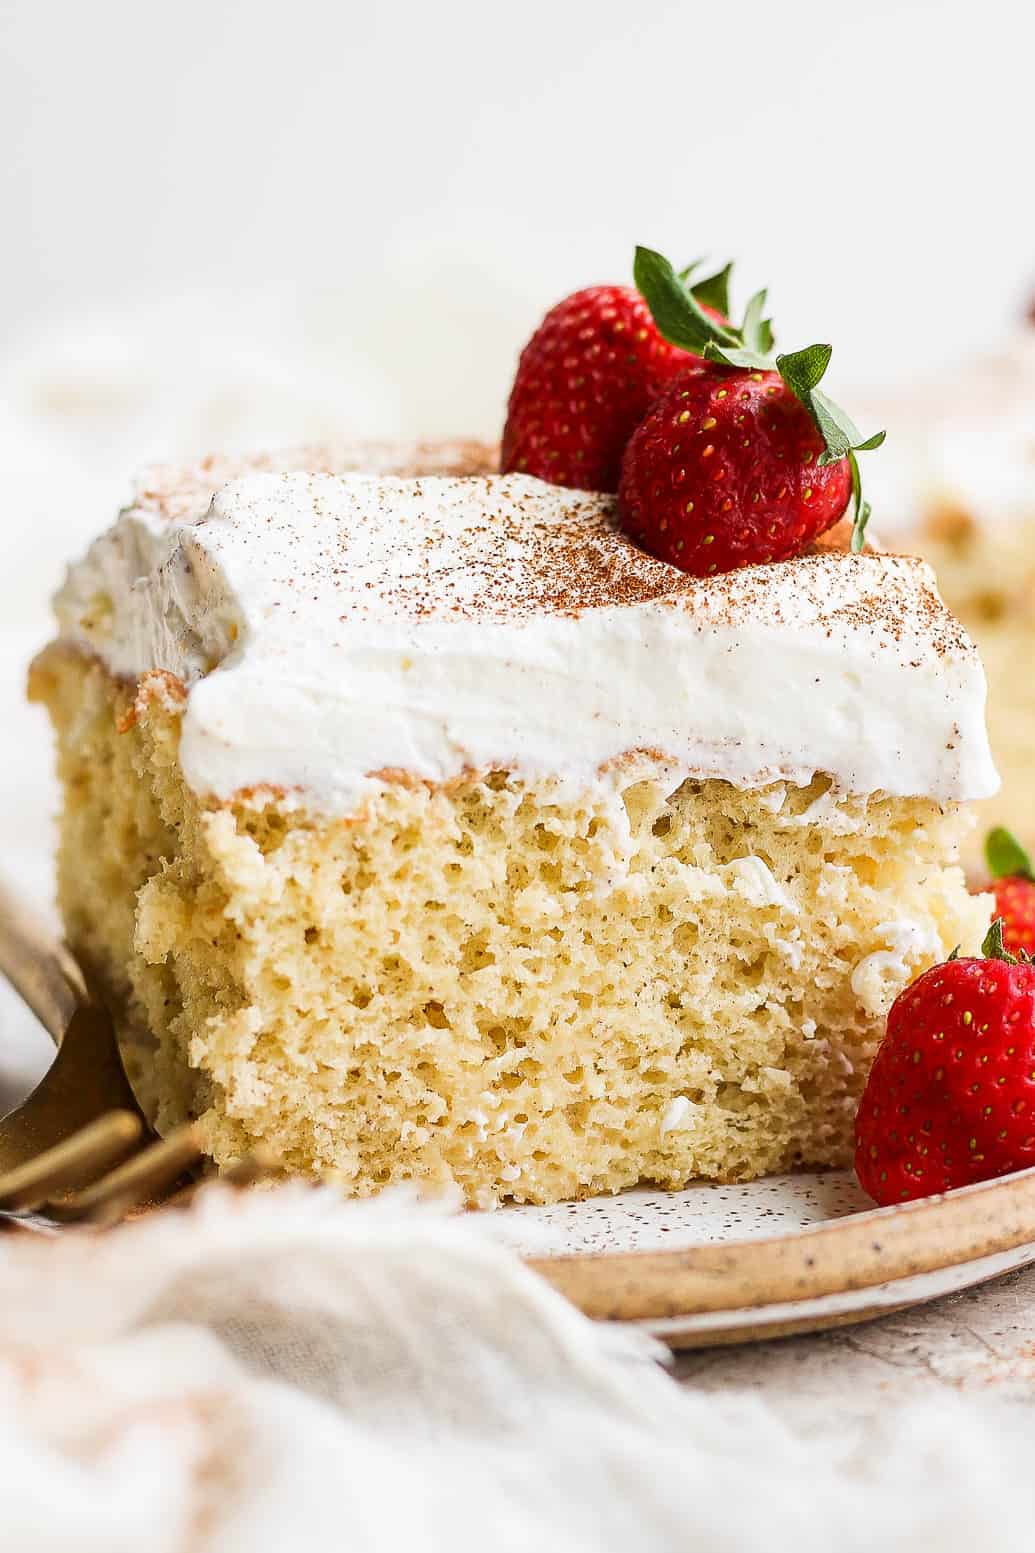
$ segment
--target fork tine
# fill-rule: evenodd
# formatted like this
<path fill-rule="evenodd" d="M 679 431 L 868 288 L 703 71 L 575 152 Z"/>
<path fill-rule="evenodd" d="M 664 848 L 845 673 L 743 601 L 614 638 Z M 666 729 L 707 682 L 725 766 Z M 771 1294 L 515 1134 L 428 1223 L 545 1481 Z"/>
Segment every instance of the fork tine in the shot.
<path fill-rule="evenodd" d="M 55 1220 L 64 1221 L 88 1218 L 94 1222 L 111 1223 L 124 1216 L 134 1206 L 155 1197 L 202 1157 L 203 1152 L 197 1128 L 186 1125 L 143 1150 L 129 1161 L 83 1190 L 71 1196 L 46 1202 L 46 1210 Z"/>
<path fill-rule="evenodd" d="M 0 1210 L 28 1210 L 39 1206 L 57 1191 L 75 1188 L 96 1178 L 99 1173 L 123 1159 L 142 1134 L 143 1124 L 140 1118 L 127 1111 L 116 1110 L 98 1118 L 66 1140 L 48 1149 L 30 1161 L 0 1176 Z"/>

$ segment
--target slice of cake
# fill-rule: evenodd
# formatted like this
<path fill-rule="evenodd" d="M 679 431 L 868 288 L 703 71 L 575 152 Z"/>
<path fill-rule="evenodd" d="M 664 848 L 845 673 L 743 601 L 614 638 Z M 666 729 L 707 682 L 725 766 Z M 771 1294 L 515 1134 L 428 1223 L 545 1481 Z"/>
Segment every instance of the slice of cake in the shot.
<path fill-rule="evenodd" d="M 844 1164 L 851 1158 L 853 1112 L 892 999 L 917 972 L 983 935 L 989 904 L 968 894 L 955 859 L 971 823 L 963 801 L 993 792 L 980 661 L 920 561 L 820 547 L 793 560 L 699 580 L 645 554 L 616 528 L 614 498 L 563 489 L 529 477 L 343 475 L 350 458 L 319 455 L 300 473 L 297 457 L 242 468 L 217 465 L 155 482 L 72 570 L 58 601 L 59 636 L 34 665 L 32 691 L 52 712 L 64 785 L 59 894 L 70 940 L 133 1037 L 154 1047 L 140 1073 L 161 1129 L 198 1117 L 215 1160 L 226 1165 L 261 1138 L 301 1172 L 330 1172 L 357 1194 L 402 1180 L 459 1184 L 469 1202 L 550 1201 L 647 1182 L 745 1178 L 801 1163 Z M 457 455 L 423 452 L 394 466 L 457 468 Z"/>
<path fill-rule="evenodd" d="M 989 826 L 1002 823 L 1035 847 L 1035 681 L 1030 670 L 1035 657 L 1035 328 L 1029 326 L 1000 351 L 972 361 L 941 382 L 880 406 L 890 432 L 887 450 L 871 469 L 876 533 L 882 541 L 920 553 L 934 565 L 942 594 L 977 642 L 989 680 L 988 730 L 1003 784 L 999 795 L 981 806 L 976 844 Z"/>

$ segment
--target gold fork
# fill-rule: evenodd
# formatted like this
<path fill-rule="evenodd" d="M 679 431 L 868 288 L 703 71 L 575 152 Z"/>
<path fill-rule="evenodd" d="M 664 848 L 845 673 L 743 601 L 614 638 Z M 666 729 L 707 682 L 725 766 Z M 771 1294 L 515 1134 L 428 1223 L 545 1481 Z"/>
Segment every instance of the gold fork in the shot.
<path fill-rule="evenodd" d="M 53 939 L 43 920 L 0 883 L 0 969 L 59 1046 L 49 1071 L 21 1106 L 0 1121 L 0 1226 L 51 1227 L 77 1220 L 113 1222 L 139 1203 L 156 1203 L 183 1186 L 183 1177 L 204 1155 L 195 1129 L 186 1126 L 160 1141 L 150 1129 L 125 1074 L 113 1023 L 104 1008 L 89 999 L 75 959 Z M 275 1169 L 272 1158 L 256 1151 L 226 1176 L 241 1185 Z"/>

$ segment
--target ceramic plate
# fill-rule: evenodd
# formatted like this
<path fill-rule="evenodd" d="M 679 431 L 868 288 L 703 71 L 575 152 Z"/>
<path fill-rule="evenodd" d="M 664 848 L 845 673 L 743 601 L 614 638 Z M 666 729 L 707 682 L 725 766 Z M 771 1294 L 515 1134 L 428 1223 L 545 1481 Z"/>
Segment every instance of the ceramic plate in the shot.
<path fill-rule="evenodd" d="M 848 1172 L 799 1173 L 740 1186 L 700 1185 L 681 1192 L 633 1191 L 574 1204 L 504 1208 L 493 1216 L 493 1232 L 527 1257 L 537 1270 L 582 1309 L 596 1318 L 635 1322 L 676 1348 L 756 1340 L 862 1321 L 964 1289 L 1035 1261 L 1035 1169 L 943 1196 L 875 1211 Z"/>

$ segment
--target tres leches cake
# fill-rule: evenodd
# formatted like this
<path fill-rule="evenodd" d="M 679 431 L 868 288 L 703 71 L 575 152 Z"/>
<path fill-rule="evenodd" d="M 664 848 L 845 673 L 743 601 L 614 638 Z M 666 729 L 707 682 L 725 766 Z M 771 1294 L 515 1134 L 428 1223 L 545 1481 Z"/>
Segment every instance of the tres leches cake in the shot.
<path fill-rule="evenodd" d="M 57 601 L 59 636 L 35 663 L 31 690 L 53 716 L 65 793 L 58 886 L 69 939 L 134 1047 L 134 1076 L 162 1130 L 196 1118 L 219 1165 L 263 1140 L 294 1170 L 331 1175 L 356 1194 L 404 1180 L 459 1185 L 469 1203 L 550 1202 L 650 1181 L 670 1186 L 851 1160 L 855 1109 L 894 997 L 922 970 L 983 936 L 990 902 L 968 894 L 957 856 L 972 822 L 965 803 L 994 791 L 980 660 L 921 561 L 866 551 L 857 453 L 876 447 L 818 389 L 830 347 L 772 356 L 772 328 L 755 296 L 738 328 L 729 323 L 728 269 L 695 284 L 650 250 L 637 251 L 637 287 L 589 287 L 553 308 L 522 353 L 503 435 L 501 475 L 479 448 L 322 452 L 208 465 L 153 481 L 71 571 Z"/>
<path fill-rule="evenodd" d="M 960 804 L 995 785 L 982 727 L 984 684 L 979 660 L 919 561 L 830 550 L 700 581 L 644 554 L 615 527 L 613 500 L 519 476 L 403 478 L 257 473 L 230 481 L 205 510 L 166 518 L 146 500 L 130 508 L 72 571 L 58 601 L 60 637 L 37 661 L 32 684 L 56 722 L 65 792 L 59 891 L 70 940 L 131 1028 L 156 1045 L 143 1080 L 162 1129 L 196 1116 L 216 1161 L 226 1164 L 263 1138 L 296 1170 L 333 1172 L 357 1193 L 406 1178 L 459 1183 L 470 1201 L 548 1201 L 650 1180 L 669 1185 L 849 1159 L 853 1112 L 891 1000 L 918 971 L 983 933 L 988 905 L 968 895 L 954 859 L 969 822 Z"/>

